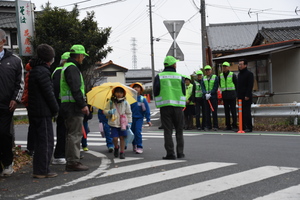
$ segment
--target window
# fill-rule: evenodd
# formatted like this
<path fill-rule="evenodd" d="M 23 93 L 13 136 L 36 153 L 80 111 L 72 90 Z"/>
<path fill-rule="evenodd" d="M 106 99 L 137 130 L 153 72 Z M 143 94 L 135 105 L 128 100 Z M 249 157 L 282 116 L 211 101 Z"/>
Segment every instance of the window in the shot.
<path fill-rule="evenodd" d="M 102 71 L 102 76 L 111 77 L 115 77 L 116 75 L 117 77 L 116 72 L 110 71 Z"/>

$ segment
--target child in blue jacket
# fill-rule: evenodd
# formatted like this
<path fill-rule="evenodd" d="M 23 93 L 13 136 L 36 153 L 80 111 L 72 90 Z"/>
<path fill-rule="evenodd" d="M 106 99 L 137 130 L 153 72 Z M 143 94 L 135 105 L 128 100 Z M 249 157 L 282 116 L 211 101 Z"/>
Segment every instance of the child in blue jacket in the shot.
<path fill-rule="evenodd" d="M 106 140 L 106 145 L 108 149 L 109 153 L 113 152 L 114 148 L 114 145 L 111 137 L 110 136 L 110 126 L 108 124 L 108 120 L 103 112 L 103 110 L 99 109 L 98 111 L 98 115 L 99 123 L 102 123 L 103 124 L 103 128 Z"/>
<path fill-rule="evenodd" d="M 150 110 L 149 105 L 146 98 L 143 97 L 142 94 L 144 90 L 142 84 L 138 82 L 132 84 L 129 86 L 136 90 L 138 94 L 137 100 L 138 101 L 132 104 L 131 103 L 132 118 L 132 122 L 131 129 L 134 134 L 133 148 L 133 152 L 134 151 L 138 154 L 139 154 L 143 153 L 142 134 L 142 128 L 144 117 L 146 118 L 147 123 L 151 126 L 153 125 L 150 121 Z"/>

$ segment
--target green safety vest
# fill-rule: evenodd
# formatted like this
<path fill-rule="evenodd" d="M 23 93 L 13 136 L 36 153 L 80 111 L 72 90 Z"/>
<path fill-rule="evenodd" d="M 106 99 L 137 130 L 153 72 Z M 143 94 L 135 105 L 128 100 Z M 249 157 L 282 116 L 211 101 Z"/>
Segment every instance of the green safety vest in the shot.
<path fill-rule="evenodd" d="M 65 63 L 62 69 L 61 75 L 60 86 L 60 93 L 61 101 L 62 103 L 67 102 L 76 102 L 72 95 L 70 88 L 66 81 L 64 73 L 67 68 L 71 65 L 75 65 L 76 66 L 75 64 L 71 62 L 66 62 L 68 63 Z M 85 95 L 84 83 L 83 78 L 81 72 L 80 71 L 81 84 L 80 89 L 83 95 L 84 97 Z"/>
<path fill-rule="evenodd" d="M 57 67 L 53 72 L 51 76 L 51 77 L 53 80 L 53 76 L 57 70 L 62 70 L 63 67 L 61 66 L 59 67 Z"/>
<path fill-rule="evenodd" d="M 186 100 L 187 100 L 192 96 L 193 88 L 193 84 L 190 83 L 187 87 L 186 85 Z M 193 105 L 193 104 L 192 100 L 188 105 Z"/>
<path fill-rule="evenodd" d="M 203 96 L 202 87 L 201 89 L 201 84 L 197 81 L 195 81 L 195 97 L 202 97 Z"/>
<path fill-rule="evenodd" d="M 158 74 L 160 82 L 160 93 L 159 95 L 155 97 L 155 101 L 156 105 L 158 108 L 168 106 L 181 107 L 185 107 L 186 103 L 186 98 L 183 93 L 182 90 L 182 75 L 176 72 L 162 72 Z"/>
<path fill-rule="evenodd" d="M 217 76 L 216 75 L 212 75 L 210 79 L 207 78 L 207 76 L 204 76 L 203 81 L 204 81 L 204 85 L 207 92 L 211 92 L 211 90 L 212 90 Z"/>
<path fill-rule="evenodd" d="M 235 90 L 235 86 L 233 82 L 233 72 L 229 72 L 229 73 L 226 79 L 225 78 L 223 73 L 220 74 L 220 87 L 221 91 L 230 90 Z"/>

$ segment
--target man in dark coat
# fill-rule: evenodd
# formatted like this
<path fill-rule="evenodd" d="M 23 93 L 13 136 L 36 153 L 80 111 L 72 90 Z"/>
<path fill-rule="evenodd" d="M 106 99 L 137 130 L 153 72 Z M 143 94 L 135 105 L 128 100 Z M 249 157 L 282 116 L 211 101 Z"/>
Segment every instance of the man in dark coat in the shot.
<path fill-rule="evenodd" d="M 33 178 L 50 178 L 58 176 L 56 173 L 50 171 L 49 167 L 53 152 L 54 142 L 53 128 L 52 121 L 52 117 L 58 113 L 59 108 L 56 100 L 54 95 L 53 86 L 51 79 L 50 65 L 53 63 L 55 54 L 54 49 L 50 46 L 46 44 L 42 44 L 37 47 L 37 54 L 36 58 L 32 59 L 30 63 L 32 68 L 29 75 L 28 90 L 28 110 L 29 122 L 31 126 L 35 141 L 34 142 L 33 172 Z"/>
<path fill-rule="evenodd" d="M 6 34 L 4 30 L 0 29 L 0 92 L 0 155 L 0 175 L 9 175 L 13 173 L 13 154 L 12 150 L 13 142 L 13 136 L 11 130 L 12 120 L 14 111 L 17 105 L 17 103 L 21 102 L 21 98 L 23 93 L 24 85 L 24 78 L 23 67 L 21 59 L 10 52 L 4 48 L 6 41 Z"/>
<path fill-rule="evenodd" d="M 241 59 L 240 58 L 238 68 L 239 66 L 239 71 L 237 87 L 237 93 L 238 99 L 242 99 L 242 112 L 243 126 L 243 130 L 246 132 L 252 132 L 252 122 L 251 113 L 252 95 L 252 91 L 254 82 L 254 78 L 253 73 L 249 71 L 247 67 L 248 63 L 246 59 Z"/>

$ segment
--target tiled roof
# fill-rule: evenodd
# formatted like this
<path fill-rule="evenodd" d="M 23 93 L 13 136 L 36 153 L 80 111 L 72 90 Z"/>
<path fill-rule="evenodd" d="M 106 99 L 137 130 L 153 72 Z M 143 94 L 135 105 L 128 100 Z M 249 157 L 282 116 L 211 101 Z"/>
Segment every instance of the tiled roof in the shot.
<path fill-rule="evenodd" d="M 257 22 L 243 22 L 239 23 L 231 23 L 215 24 L 211 24 L 207 27 L 207 31 L 209 44 L 213 52 L 230 51 L 241 48 L 250 47 L 252 44 L 257 33 L 258 33 L 258 29 Z M 260 21 L 259 24 L 259 30 L 263 27 L 266 28 L 287 27 L 296 26 L 300 26 L 300 19 L 286 19 L 282 20 Z"/>
<path fill-rule="evenodd" d="M 15 14 L 5 13 L 0 13 L 0 27 L 3 28 L 11 29 L 12 28 L 17 28 L 16 20 L 16 16 Z"/>
<path fill-rule="evenodd" d="M 102 63 L 98 66 L 100 67 L 95 68 L 95 70 L 99 70 L 99 69 L 103 70 L 105 68 L 110 66 L 114 66 L 121 69 L 121 71 L 123 71 L 127 72 L 129 70 L 126 68 L 121 66 L 114 63 L 112 62 L 114 61 L 109 60 L 111 61 L 109 61 L 106 63 Z"/>
<path fill-rule="evenodd" d="M 300 26 L 292 26 L 294 27 L 289 27 L 281 28 L 283 27 L 275 28 L 262 28 L 257 35 L 252 45 L 258 45 L 272 43 L 290 40 L 296 39 L 300 39 Z"/>
<path fill-rule="evenodd" d="M 0 1 L 0 7 L 15 7 L 15 1 Z"/>
<path fill-rule="evenodd" d="M 130 71 L 129 69 L 125 75 L 126 78 L 137 78 L 137 77 L 141 78 L 145 78 L 152 77 L 152 69 L 130 69 Z M 155 71 L 155 75 L 159 74 L 158 73 L 158 71 Z"/>

